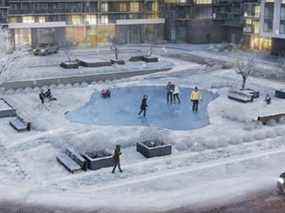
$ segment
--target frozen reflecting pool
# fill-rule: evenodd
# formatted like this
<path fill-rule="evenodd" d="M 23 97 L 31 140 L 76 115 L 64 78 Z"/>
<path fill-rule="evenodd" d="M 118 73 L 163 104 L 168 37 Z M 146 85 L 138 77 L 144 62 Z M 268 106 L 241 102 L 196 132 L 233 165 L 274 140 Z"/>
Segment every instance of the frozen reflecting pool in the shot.
<path fill-rule="evenodd" d="M 108 125 L 124 126 L 125 125 L 144 125 L 176 130 L 188 130 L 202 127 L 208 125 L 209 122 L 207 108 L 209 103 L 217 97 L 217 95 L 207 91 L 201 91 L 203 99 L 200 103 L 198 113 L 193 113 L 190 98 L 191 89 L 187 88 L 180 88 L 180 94 L 181 104 L 169 105 L 166 102 L 166 89 L 162 86 L 136 86 L 132 87 L 125 87 L 113 88 L 111 98 L 102 99 L 99 91 L 95 91 L 88 103 L 76 110 L 66 114 L 66 117 L 71 121 L 85 124 Z M 146 118 L 138 116 L 138 112 L 140 108 L 141 99 L 144 94 L 148 95 L 148 105 L 149 105 Z"/>

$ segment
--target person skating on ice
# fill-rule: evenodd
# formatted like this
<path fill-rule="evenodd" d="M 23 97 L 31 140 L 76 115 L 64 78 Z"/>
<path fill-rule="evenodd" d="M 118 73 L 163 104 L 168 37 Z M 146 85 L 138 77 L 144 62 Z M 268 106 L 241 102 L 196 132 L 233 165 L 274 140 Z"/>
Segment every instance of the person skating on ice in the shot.
<path fill-rule="evenodd" d="M 180 98 L 180 90 L 178 86 L 179 85 L 174 85 L 173 100 L 176 105 L 176 103 L 180 104 L 181 103 Z"/>
<path fill-rule="evenodd" d="M 147 103 L 148 97 L 147 95 L 144 95 L 141 101 L 140 110 L 138 114 L 140 116 L 143 112 L 143 116 L 146 117 L 146 113 L 148 105 Z"/>
<path fill-rule="evenodd" d="M 195 87 L 191 94 L 192 110 L 194 112 L 198 112 L 199 104 L 199 102 L 201 99 L 202 98 L 199 90 L 198 87 Z"/>
<path fill-rule="evenodd" d="M 168 83 L 166 87 L 167 97 L 167 104 L 172 104 L 173 100 L 173 96 L 174 88 L 175 87 L 173 83 L 172 82 L 168 82 Z"/>

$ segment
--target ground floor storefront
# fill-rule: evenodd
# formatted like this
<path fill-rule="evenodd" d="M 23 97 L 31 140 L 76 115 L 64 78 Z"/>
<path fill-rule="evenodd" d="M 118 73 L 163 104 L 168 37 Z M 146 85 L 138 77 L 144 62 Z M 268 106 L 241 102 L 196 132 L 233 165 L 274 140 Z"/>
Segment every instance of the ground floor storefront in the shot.
<path fill-rule="evenodd" d="M 263 52 L 271 52 L 272 48 L 272 40 L 271 38 L 261 37 L 263 36 L 252 34 L 254 35 L 244 35 L 244 47 L 250 49 Z"/>
<path fill-rule="evenodd" d="M 116 24 L 88 25 L 76 25 L 78 26 L 67 25 L 63 22 L 53 22 L 41 24 L 11 24 L 9 27 L 11 48 L 13 48 L 26 45 L 34 47 L 41 43 L 56 43 L 60 46 L 70 45 L 77 47 L 91 47 L 93 48 L 99 45 L 103 45 L 114 42 L 121 44 L 136 43 L 156 43 L 164 40 L 164 21 L 160 19 L 155 20 L 140 20 L 138 21 L 134 20 L 117 22 Z"/>

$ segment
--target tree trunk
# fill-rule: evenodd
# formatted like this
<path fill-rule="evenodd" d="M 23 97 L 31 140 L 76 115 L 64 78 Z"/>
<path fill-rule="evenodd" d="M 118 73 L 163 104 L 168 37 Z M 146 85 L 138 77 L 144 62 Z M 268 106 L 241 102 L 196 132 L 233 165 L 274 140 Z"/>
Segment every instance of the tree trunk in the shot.
<path fill-rule="evenodd" d="M 242 76 L 242 86 L 241 90 L 244 90 L 246 85 L 247 77 L 246 76 Z"/>

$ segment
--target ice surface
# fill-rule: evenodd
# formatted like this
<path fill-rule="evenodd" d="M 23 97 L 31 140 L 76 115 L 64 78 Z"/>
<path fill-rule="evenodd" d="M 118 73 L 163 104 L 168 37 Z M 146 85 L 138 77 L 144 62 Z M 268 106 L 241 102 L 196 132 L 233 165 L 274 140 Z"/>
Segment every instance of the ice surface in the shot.
<path fill-rule="evenodd" d="M 88 124 L 111 125 L 117 125 L 121 126 L 126 125 L 136 125 L 153 126 L 176 130 L 188 130 L 205 126 L 208 124 L 208 116 L 207 109 L 208 103 L 214 99 L 215 95 L 207 91 L 202 91 L 203 100 L 200 104 L 200 109 L 198 113 L 192 113 L 192 106 L 189 98 L 191 90 L 188 88 L 181 88 L 181 104 L 172 105 L 166 104 L 166 94 L 165 87 L 159 86 L 137 86 L 133 87 L 125 87 L 112 89 L 112 97 L 109 99 L 101 99 L 99 91 L 95 92 L 88 103 L 79 109 L 75 111 L 67 113 L 66 117 L 72 121 Z M 146 118 L 141 117 L 137 115 L 140 108 L 141 99 L 144 94 L 148 95 L 149 99 L 148 104 L 149 105 Z"/>

